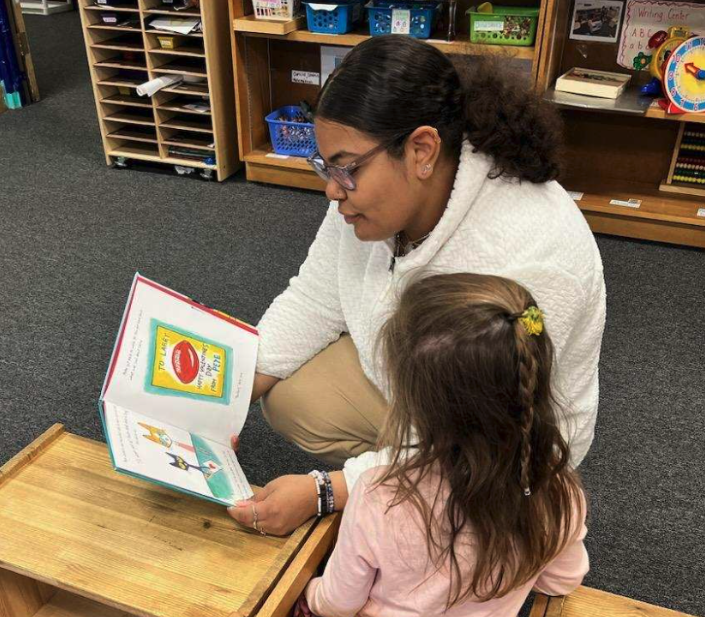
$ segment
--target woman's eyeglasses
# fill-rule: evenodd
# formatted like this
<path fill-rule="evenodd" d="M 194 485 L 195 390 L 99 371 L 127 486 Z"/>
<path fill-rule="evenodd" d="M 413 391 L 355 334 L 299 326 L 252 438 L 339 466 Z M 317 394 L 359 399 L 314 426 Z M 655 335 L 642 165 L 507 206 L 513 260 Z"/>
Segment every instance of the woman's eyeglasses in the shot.
<path fill-rule="evenodd" d="M 399 138 L 395 138 L 395 140 L 381 144 L 375 147 L 354 160 L 347 165 L 343 166 L 331 165 L 327 164 L 317 150 L 307 158 L 308 163 L 313 169 L 325 182 L 329 182 L 331 178 L 346 190 L 352 191 L 357 188 L 357 183 L 353 175 L 358 168 Z"/>

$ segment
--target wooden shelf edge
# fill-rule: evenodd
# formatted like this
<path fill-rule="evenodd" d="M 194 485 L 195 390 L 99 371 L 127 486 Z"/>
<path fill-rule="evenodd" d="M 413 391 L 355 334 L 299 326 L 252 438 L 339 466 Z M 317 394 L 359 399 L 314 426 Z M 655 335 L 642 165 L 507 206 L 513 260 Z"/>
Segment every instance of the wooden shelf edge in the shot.
<path fill-rule="evenodd" d="M 655 107 L 649 107 L 644 115 L 647 118 L 680 122 L 701 123 L 705 123 L 705 113 L 668 114 L 665 110 Z"/>
<path fill-rule="evenodd" d="M 284 158 L 279 155 L 273 156 L 273 151 L 262 148 L 259 148 L 245 155 L 242 159 L 246 162 L 261 165 L 300 171 L 303 172 L 315 174 L 303 157 L 297 157 L 291 156 Z"/>
<path fill-rule="evenodd" d="M 296 42 L 313 43 L 336 46 L 355 46 L 370 38 L 369 33 L 355 32 L 340 35 L 315 33 L 302 29 L 298 29 L 285 33 L 274 31 L 275 22 L 263 22 L 269 25 L 265 27 L 258 25 L 262 22 L 247 17 L 234 19 L 234 30 L 246 36 L 265 38 L 272 38 Z M 472 44 L 465 38 L 449 42 L 444 40 L 431 38 L 422 40 L 446 53 L 452 54 L 467 55 L 497 54 L 504 55 L 509 59 L 533 60 L 536 52 L 534 47 L 488 45 Z M 283 22 L 289 24 L 293 22 Z"/>
<path fill-rule="evenodd" d="M 94 6 L 83 6 L 84 10 L 116 12 L 138 13 L 140 12 L 139 8 L 134 8 L 108 7 L 98 6 L 92 5 Z"/>
<path fill-rule="evenodd" d="M 151 54 L 171 55 L 175 56 L 184 57 L 191 57 L 204 58 L 206 57 L 205 52 L 190 52 L 177 49 L 168 49 L 157 48 L 146 50 Z"/>
<path fill-rule="evenodd" d="M 317 191 L 325 191 L 325 184 L 313 171 L 309 172 L 296 169 L 286 168 L 252 162 L 245 161 L 247 180 L 256 182 Z"/>
<path fill-rule="evenodd" d="M 701 249 L 705 249 L 705 230 L 691 225 L 678 224 L 654 220 L 623 217 L 619 217 L 612 214 L 595 211 L 582 211 L 593 233 L 609 235 L 641 240 L 660 242 L 680 246 L 687 246 Z"/>
<path fill-rule="evenodd" d="M 705 218 L 697 216 L 698 202 L 693 199 L 692 204 L 693 215 L 689 216 L 676 215 L 651 210 L 654 197 L 635 195 L 634 198 L 643 200 L 642 207 L 638 208 L 610 205 L 610 197 L 605 196 L 585 195 L 581 201 L 575 202 L 582 211 L 596 213 L 622 218 L 652 221 L 658 223 L 666 223 L 693 227 L 705 234 Z M 662 199 L 668 199 L 665 195 Z M 686 202 L 681 200 L 681 204 Z"/>
<path fill-rule="evenodd" d="M 164 31 L 152 28 L 148 28 L 143 31 L 147 34 L 158 35 L 176 36 L 183 37 L 203 38 L 203 33 L 193 32 L 186 34 L 182 34 L 168 31 Z"/>
<path fill-rule="evenodd" d="M 203 72 L 187 71 L 184 70 L 170 69 L 155 68 L 151 71 L 155 73 L 166 74 L 170 74 L 185 75 L 197 77 L 207 78 L 207 73 Z"/>
<path fill-rule="evenodd" d="M 154 155 L 123 147 L 118 147 L 109 151 L 107 155 L 115 157 L 121 156 L 127 158 L 174 165 L 178 165 L 203 169 L 208 169 L 217 170 L 217 165 L 210 165 L 194 160 L 171 157 L 160 157 L 158 154 Z"/>
<path fill-rule="evenodd" d="M 207 134 L 213 134 L 213 128 L 199 127 L 188 126 L 177 122 L 173 123 L 169 121 L 165 121 L 160 124 L 160 127 L 193 132 Z"/>
<path fill-rule="evenodd" d="M 36 458 L 55 441 L 64 434 L 65 430 L 63 424 L 56 423 L 40 436 L 5 463 L 0 469 L 0 485 L 12 478 L 23 468 L 29 463 Z"/>

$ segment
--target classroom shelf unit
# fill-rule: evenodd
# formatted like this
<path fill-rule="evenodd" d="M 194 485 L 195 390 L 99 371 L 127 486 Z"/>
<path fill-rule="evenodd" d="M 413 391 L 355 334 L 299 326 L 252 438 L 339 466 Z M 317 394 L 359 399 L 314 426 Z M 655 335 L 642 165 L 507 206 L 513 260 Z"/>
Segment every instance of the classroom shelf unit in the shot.
<path fill-rule="evenodd" d="M 233 58 L 237 97 L 238 131 L 240 154 L 245 163 L 248 180 L 309 189 L 323 190 L 323 183 L 302 158 L 273 155 L 265 116 L 275 109 L 304 100 L 311 102 L 315 99 L 320 86 L 291 82 L 292 70 L 319 73 L 321 69 L 320 51 L 322 45 L 349 47 L 354 46 L 370 38 L 369 33 L 363 29 L 342 35 L 319 34 L 307 31 L 305 18 L 299 17 L 287 22 L 262 21 L 254 18 L 251 0 L 230 0 L 230 12 L 233 41 Z M 505 0 L 502 4 L 541 8 L 536 44 L 530 47 L 479 45 L 469 43 L 469 22 L 464 12 L 472 5 L 472 0 L 459 0 L 457 12 L 458 37 L 453 41 L 448 43 L 438 30 L 427 42 L 448 54 L 467 56 L 482 53 L 504 55 L 508 60 L 522 62 L 528 76 L 535 82 L 538 74 L 542 26 L 546 6 L 556 0 Z"/>
<path fill-rule="evenodd" d="M 564 176 L 561 180 L 566 189 L 583 194 L 577 202 L 594 232 L 705 248 L 705 198 L 694 189 L 690 194 L 669 190 L 667 181 L 681 122 L 704 123 L 705 114 L 670 115 L 648 102 L 641 108 L 605 110 L 592 105 L 560 105 L 565 122 L 567 147 Z M 320 72 L 320 45 L 354 46 L 370 37 L 363 31 L 342 35 L 315 34 L 307 31 L 304 17 L 285 22 L 268 22 L 254 19 L 251 0 L 230 0 L 230 17 L 232 21 L 233 59 L 236 85 L 239 147 L 249 180 L 322 191 L 324 185 L 302 158 L 277 156 L 272 151 L 265 116 L 274 109 L 303 100 L 313 101 L 320 86 L 291 83 L 292 70 Z M 575 66 L 613 71 L 629 72 L 616 64 L 617 44 L 570 40 L 568 36 L 573 3 L 568 0 L 505 0 L 502 4 L 539 8 L 536 42 L 533 47 L 510 47 L 469 44 L 467 18 L 458 18 L 459 36 L 452 44 L 442 40 L 436 32 L 428 42 L 447 53 L 456 55 L 499 54 L 525 64 L 533 86 L 551 100 L 556 77 Z M 460 0 L 457 14 L 461 17 L 473 0 Z M 645 74 L 634 74 L 633 85 L 638 86 L 649 77 Z M 633 87 L 629 96 L 636 100 Z"/>
<path fill-rule="evenodd" d="M 181 173 L 194 171 L 205 178 L 222 181 L 241 167 L 238 151 L 231 41 L 228 23 L 228 0 L 202 0 L 199 7 L 176 12 L 158 0 L 127 0 L 109 7 L 96 5 L 92 0 L 79 0 L 80 11 L 103 144 L 107 163 L 125 167 L 131 161 L 143 161 L 173 166 Z M 200 18 L 203 31 L 184 35 L 159 31 L 151 25 L 154 19 L 166 16 Z M 184 75 L 184 81 L 175 86 L 162 89 L 151 97 L 138 97 L 136 88 L 146 81 L 166 75 Z M 106 24 L 102 17 L 109 12 L 117 16 L 117 23 Z M 162 48 L 160 37 L 171 37 L 171 48 Z"/>
<path fill-rule="evenodd" d="M 654 103 L 644 102 L 643 108 L 626 112 L 617 105 L 617 109 L 606 111 L 591 97 L 579 97 L 584 100 L 578 106 L 560 106 L 566 129 L 566 172 L 562 182 L 566 189 L 584 194 L 577 202 L 594 232 L 614 235 L 705 248 L 705 191 L 672 183 L 673 165 L 686 122 L 697 126 L 705 121 L 705 114 L 668 115 Z M 651 77 L 648 71 L 628 71 L 616 63 L 618 44 L 571 40 L 568 36 L 572 7 L 570 2 L 556 2 L 549 7 L 544 24 L 544 39 L 546 46 L 542 53 L 542 67 L 538 75 L 537 89 L 549 92 L 559 76 L 574 66 L 632 74 L 629 97 Z"/>

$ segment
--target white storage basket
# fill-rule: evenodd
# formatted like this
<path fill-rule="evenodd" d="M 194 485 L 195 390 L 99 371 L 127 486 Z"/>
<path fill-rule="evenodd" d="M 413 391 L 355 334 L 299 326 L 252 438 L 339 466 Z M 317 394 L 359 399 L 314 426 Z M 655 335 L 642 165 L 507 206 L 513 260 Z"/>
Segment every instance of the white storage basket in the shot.
<path fill-rule="evenodd" d="M 299 14 L 301 5 L 301 0 L 253 0 L 254 14 L 257 19 L 276 21 L 289 21 Z"/>

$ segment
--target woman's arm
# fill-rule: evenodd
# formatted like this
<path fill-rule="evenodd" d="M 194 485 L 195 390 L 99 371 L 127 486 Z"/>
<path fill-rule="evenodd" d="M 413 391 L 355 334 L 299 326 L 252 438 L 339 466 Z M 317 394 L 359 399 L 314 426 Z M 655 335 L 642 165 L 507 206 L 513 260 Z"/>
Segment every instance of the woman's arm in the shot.
<path fill-rule="evenodd" d="M 255 373 L 254 384 L 251 400 L 251 403 L 254 403 L 267 393 L 280 379 L 272 376 L 259 373 Z"/>
<path fill-rule="evenodd" d="M 347 328 L 340 302 L 338 283 L 338 270 L 341 224 L 336 202 L 332 202 L 306 258 L 297 275 L 291 279 L 288 288 L 273 301 L 258 325 L 260 335 L 257 368 L 258 373 L 280 379 L 284 379 L 333 341 Z M 270 385 L 271 380 L 260 380 L 260 386 Z"/>

